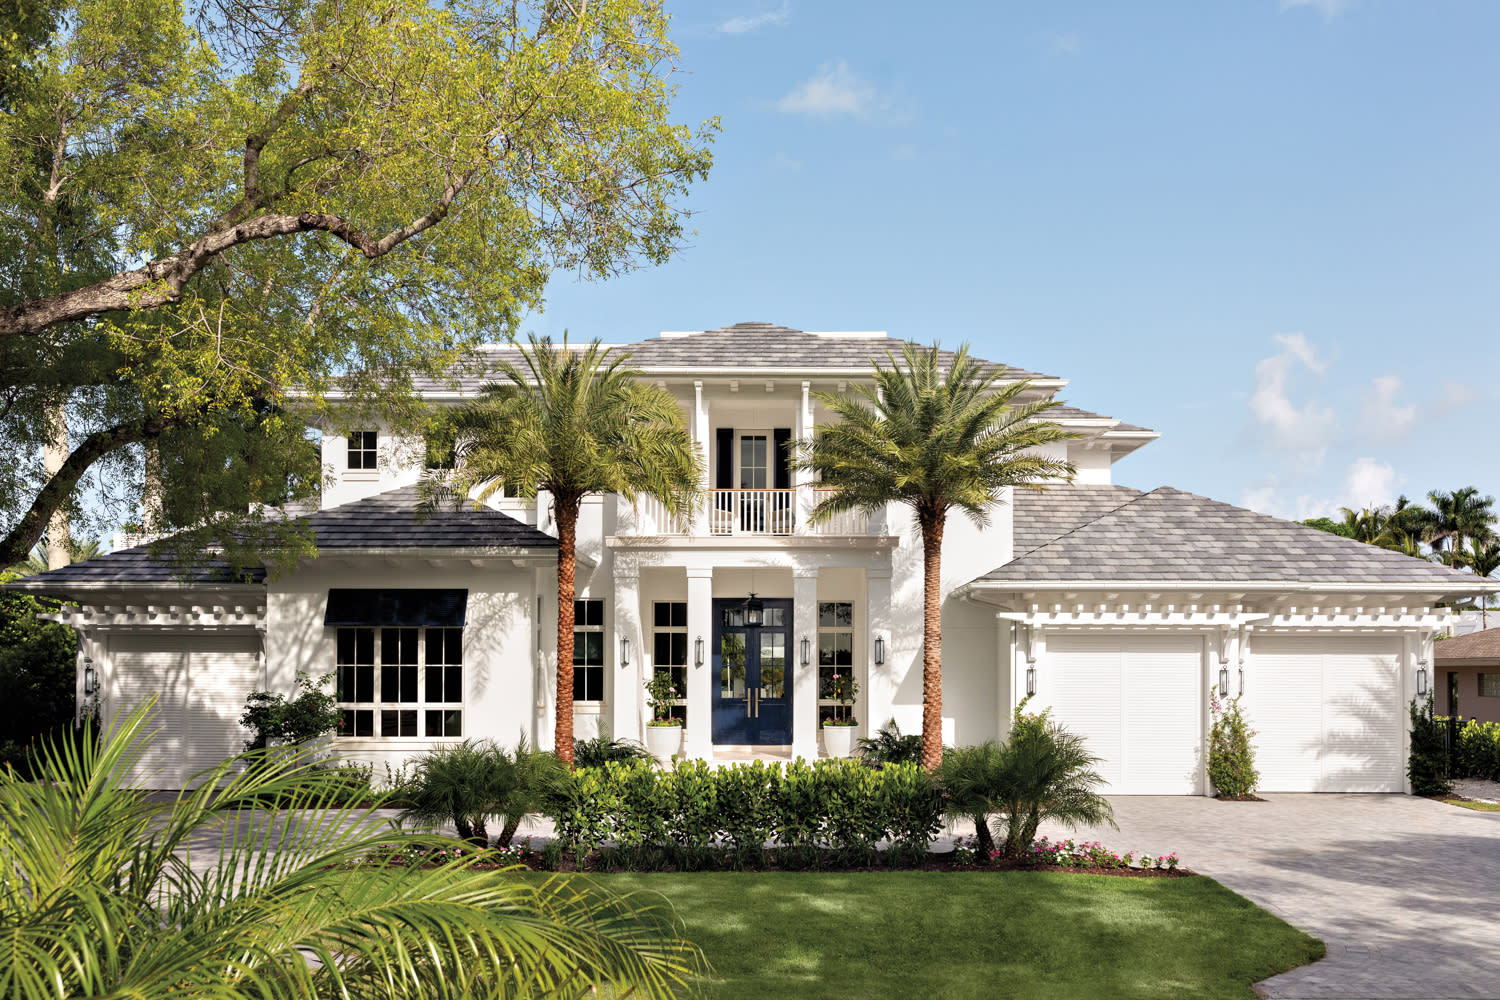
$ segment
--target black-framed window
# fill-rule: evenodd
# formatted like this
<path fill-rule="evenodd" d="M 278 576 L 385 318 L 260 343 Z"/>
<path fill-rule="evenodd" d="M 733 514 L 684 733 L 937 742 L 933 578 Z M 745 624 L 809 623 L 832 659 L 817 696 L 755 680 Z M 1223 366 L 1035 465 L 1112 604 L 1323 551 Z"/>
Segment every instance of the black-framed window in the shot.
<path fill-rule="evenodd" d="M 817 658 L 819 678 L 820 705 L 819 714 L 821 719 L 846 717 L 852 713 L 853 706 L 840 704 L 836 698 L 821 697 L 824 693 L 834 691 L 837 684 L 835 674 L 842 678 L 851 678 L 854 671 L 853 644 L 853 602 L 819 601 L 818 605 Z"/>
<path fill-rule="evenodd" d="M 412 738 L 463 737 L 464 686 L 462 627 L 342 627 L 337 629 L 336 701 L 342 713 L 338 735 L 346 737 Z"/>
<path fill-rule="evenodd" d="M 573 661 L 574 702 L 601 702 L 604 698 L 604 601 L 597 599 L 575 600 Z"/>
<path fill-rule="evenodd" d="M 376 431 L 356 431 L 349 434 L 348 441 L 348 470 L 373 470 L 377 468 L 377 449 L 378 435 Z"/>
<path fill-rule="evenodd" d="M 1500 697 L 1500 673 L 1479 673 L 1478 678 L 1478 694 L 1482 697 Z"/>
<path fill-rule="evenodd" d="M 653 603 L 653 669 L 655 673 L 668 672 L 680 696 L 669 709 L 669 716 L 681 720 L 686 726 L 687 716 L 686 697 L 689 649 L 687 627 L 687 602 L 658 601 Z"/>

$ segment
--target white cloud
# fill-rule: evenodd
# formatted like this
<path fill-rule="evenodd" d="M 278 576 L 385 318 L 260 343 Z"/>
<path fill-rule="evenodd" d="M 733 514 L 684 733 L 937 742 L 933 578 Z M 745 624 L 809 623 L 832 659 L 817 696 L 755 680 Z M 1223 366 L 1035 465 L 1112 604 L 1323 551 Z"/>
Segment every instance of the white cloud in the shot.
<path fill-rule="evenodd" d="M 796 87 L 776 103 L 776 108 L 784 113 L 821 115 L 848 114 L 856 116 L 868 116 L 883 105 L 875 87 L 851 71 L 845 61 L 841 60 L 835 64 L 825 64 L 816 75 Z"/>
<path fill-rule="evenodd" d="M 1378 441 L 1390 441 L 1404 437 L 1414 429 L 1418 418 L 1418 407 L 1414 404 L 1398 405 L 1397 400 L 1403 389 L 1402 379 L 1394 374 L 1373 378 L 1371 385 L 1363 394 L 1361 429 Z"/>
<path fill-rule="evenodd" d="M 803 165 L 803 161 L 793 158 L 782 152 L 778 152 L 771 158 L 771 165 L 773 169 L 789 171 L 797 171 L 801 169 Z"/>
<path fill-rule="evenodd" d="M 1337 430 L 1338 424 L 1332 408 L 1310 400 L 1300 407 L 1290 398 L 1288 384 L 1294 367 L 1299 364 L 1316 374 L 1323 374 L 1327 367 L 1303 335 L 1277 335 L 1274 339 L 1282 349 L 1281 353 L 1262 360 L 1255 367 L 1255 387 L 1248 399 L 1253 420 L 1277 450 L 1322 457 Z"/>
<path fill-rule="evenodd" d="M 790 12 L 790 2 L 783 2 L 778 8 L 753 15 L 732 17 L 717 26 L 720 33 L 736 35 L 754 32 L 763 27 L 772 26 L 780 27 L 788 23 Z"/>
<path fill-rule="evenodd" d="M 1051 48 L 1053 52 L 1067 54 L 1075 53 L 1079 50 L 1080 42 L 1078 36 L 1073 33 L 1064 33 L 1053 36 Z"/>
<path fill-rule="evenodd" d="M 1280 0 L 1280 7 L 1282 11 L 1299 7 L 1309 7 L 1321 13 L 1326 20 L 1330 20 L 1351 7 L 1354 0 Z"/>
<path fill-rule="evenodd" d="M 1390 464 L 1371 457 L 1359 457 L 1346 469 L 1343 482 L 1337 490 L 1298 493 L 1294 496 L 1287 496 L 1291 491 L 1278 474 L 1269 475 L 1244 491 L 1241 496 L 1240 505 L 1270 515 L 1290 520 L 1304 520 L 1317 517 L 1329 517 L 1337 520 L 1339 508 L 1357 509 L 1393 504 L 1397 490 L 1407 479 Z M 1306 486 L 1310 473 L 1305 471 L 1295 474 L 1294 483 Z"/>
<path fill-rule="evenodd" d="M 1343 501 L 1338 505 L 1355 510 L 1387 505 L 1394 501 L 1397 486 L 1402 482 L 1404 477 L 1399 477 L 1394 466 L 1370 457 L 1359 457 L 1348 469 L 1345 480 Z"/>

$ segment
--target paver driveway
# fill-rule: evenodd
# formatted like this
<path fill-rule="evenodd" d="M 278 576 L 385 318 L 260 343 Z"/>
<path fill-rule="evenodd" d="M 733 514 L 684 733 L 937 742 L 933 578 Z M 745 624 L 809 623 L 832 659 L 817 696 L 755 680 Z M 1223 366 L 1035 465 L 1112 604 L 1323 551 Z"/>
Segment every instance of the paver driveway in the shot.
<path fill-rule="evenodd" d="M 1117 851 L 1179 852 L 1185 865 L 1215 879 L 1328 944 L 1325 960 L 1264 981 L 1258 988 L 1271 998 L 1416 998 L 1422 1000 L 1500 997 L 1500 813 L 1479 813 L 1413 797 L 1393 795 L 1267 794 L 1263 803 L 1230 803 L 1197 797 L 1111 796 L 1120 830 L 1043 828 L 1045 835 L 1099 840 Z"/>

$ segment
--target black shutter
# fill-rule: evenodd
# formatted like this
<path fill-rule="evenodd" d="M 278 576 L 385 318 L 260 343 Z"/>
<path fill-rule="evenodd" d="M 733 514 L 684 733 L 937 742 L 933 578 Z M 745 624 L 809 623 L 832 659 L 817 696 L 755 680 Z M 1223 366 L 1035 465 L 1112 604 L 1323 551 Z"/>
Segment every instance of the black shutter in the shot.
<path fill-rule="evenodd" d="M 715 489 L 734 489 L 733 476 L 734 459 L 733 452 L 734 432 L 732 428 L 721 427 L 716 430 L 716 441 L 717 447 Z"/>
<path fill-rule="evenodd" d="M 773 430 L 774 450 L 774 477 L 773 488 L 780 490 L 791 488 L 791 472 L 792 456 L 790 444 L 791 440 L 791 428 L 777 428 Z"/>

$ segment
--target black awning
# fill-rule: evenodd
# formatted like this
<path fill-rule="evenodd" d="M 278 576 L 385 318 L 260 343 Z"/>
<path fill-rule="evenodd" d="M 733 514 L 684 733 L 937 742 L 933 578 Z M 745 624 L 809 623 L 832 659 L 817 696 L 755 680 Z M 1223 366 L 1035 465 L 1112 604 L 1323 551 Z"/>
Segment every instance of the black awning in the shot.
<path fill-rule="evenodd" d="M 404 626 L 463 627 L 466 623 L 467 589 L 374 589 L 341 588 L 329 590 L 324 626 L 363 627 Z"/>

